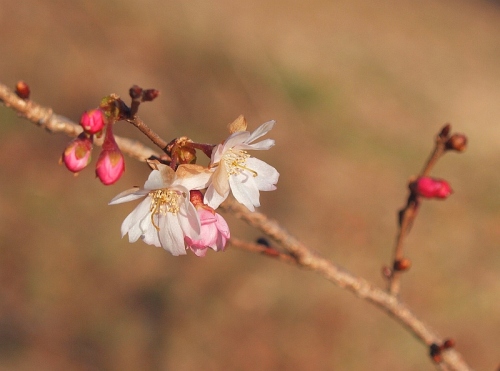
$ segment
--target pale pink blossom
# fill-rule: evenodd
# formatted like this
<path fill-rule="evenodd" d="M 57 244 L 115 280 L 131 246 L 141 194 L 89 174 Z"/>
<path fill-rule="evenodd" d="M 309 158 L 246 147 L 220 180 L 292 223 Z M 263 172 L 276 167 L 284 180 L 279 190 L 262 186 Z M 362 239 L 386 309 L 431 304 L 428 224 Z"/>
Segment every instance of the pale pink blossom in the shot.
<path fill-rule="evenodd" d="M 185 237 L 185 244 L 198 256 L 205 256 L 208 248 L 210 248 L 217 252 L 224 250 L 228 239 L 230 238 L 230 233 L 228 225 L 222 216 L 211 210 L 200 206 L 197 210 L 201 225 L 200 235 L 198 239 L 193 239 L 188 236 Z"/>

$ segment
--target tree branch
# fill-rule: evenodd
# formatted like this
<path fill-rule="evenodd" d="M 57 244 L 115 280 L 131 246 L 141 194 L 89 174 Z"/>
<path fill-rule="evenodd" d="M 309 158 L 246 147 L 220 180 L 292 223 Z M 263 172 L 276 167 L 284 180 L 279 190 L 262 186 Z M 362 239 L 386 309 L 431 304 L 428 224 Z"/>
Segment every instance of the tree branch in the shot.
<path fill-rule="evenodd" d="M 284 249 L 294 257 L 299 266 L 315 271 L 338 286 L 352 292 L 358 297 L 367 301 L 384 310 L 429 347 L 433 344 L 441 344 L 445 341 L 426 324 L 416 317 L 406 305 L 401 300 L 382 289 L 376 287 L 366 280 L 356 276 L 341 267 L 321 256 L 303 244 L 280 226 L 277 222 L 258 212 L 251 212 L 244 206 L 229 198 L 220 207 L 236 216 L 264 233 L 282 245 Z M 460 355 L 454 348 L 443 352 L 443 369 L 462 370 L 471 370 Z"/>
<path fill-rule="evenodd" d="M 286 253 L 281 253 L 274 249 L 269 250 L 264 246 L 246 243 L 234 238 L 230 240 L 232 246 L 249 251 L 260 253 L 284 262 L 291 263 L 316 272 L 336 285 L 353 293 L 358 297 L 373 304 L 386 312 L 430 349 L 435 345 L 444 343 L 443 338 L 411 312 L 407 305 L 395 296 L 375 286 L 363 278 L 354 275 L 340 266 L 328 260 L 302 243 L 291 235 L 274 220 L 270 219 L 260 212 L 251 212 L 244 206 L 229 199 L 220 206 L 225 210 L 232 213 L 252 226 L 258 229 L 276 241 L 285 249 Z M 12 90 L 0 83 L 0 100 L 8 107 L 35 124 L 46 129 L 51 132 L 62 132 L 70 136 L 77 136 L 81 131 L 80 127 L 70 120 L 62 116 L 54 114 L 51 109 L 37 104 L 31 101 L 19 98 Z M 144 161 L 152 155 L 159 156 L 155 151 L 133 140 L 117 137 L 116 139 L 122 151 L 137 160 Z M 444 370 L 450 370 L 465 371 L 470 369 L 459 352 L 452 348 L 442 351 L 439 367 Z"/>
<path fill-rule="evenodd" d="M 21 116 L 52 133 L 63 133 L 71 137 L 77 137 L 82 131 L 81 126 L 75 123 L 66 117 L 53 113 L 52 109 L 47 107 L 42 106 L 30 100 L 25 100 L 21 98 L 4 84 L 0 83 L 0 100 L 8 107 L 15 111 Z M 137 141 L 126 138 L 115 136 L 116 141 L 122 151 L 131 157 L 143 162 L 148 158 L 152 156 L 159 156 L 159 153 Z"/>

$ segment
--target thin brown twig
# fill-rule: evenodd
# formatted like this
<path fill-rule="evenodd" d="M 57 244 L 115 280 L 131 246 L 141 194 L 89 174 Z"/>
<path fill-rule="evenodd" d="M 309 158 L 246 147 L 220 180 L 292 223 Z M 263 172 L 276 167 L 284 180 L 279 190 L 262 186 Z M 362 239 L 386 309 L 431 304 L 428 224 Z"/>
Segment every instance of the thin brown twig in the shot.
<path fill-rule="evenodd" d="M 391 274 L 389 278 L 389 292 L 393 295 L 398 295 L 400 290 L 400 279 L 403 272 L 399 271 L 395 269 L 395 262 L 401 261 L 404 258 L 403 249 L 405 239 L 414 221 L 418 211 L 419 204 L 418 200 L 410 196 L 406 206 L 399 212 L 400 220 L 400 224 L 396 240 L 396 245 L 395 247 Z"/>
<path fill-rule="evenodd" d="M 138 116 L 133 116 L 135 117 L 125 120 L 130 123 L 136 127 L 144 134 L 158 147 L 163 150 L 165 150 L 168 144 L 165 140 L 164 140 L 157 134 L 148 127 Z"/>
<path fill-rule="evenodd" d="M 439 134 L 436 137 L 435 145 L 433 151 L 430 156 L 423 168 L 419 176 L 425 177 L 423 176 L 428 176 L 435 165 L 445 152 L 446 150 L 446 143 L 450 137 L 449 135 L 451 128 L 450 124 L 446 124 L 441 130 Z"/>
<path fill-rule="evenodd" d="M 405 240 L 413 224 L 418 213 L 418 209 L 420 204 L 419 200 L 411 190 L 405 207 L 399 211 L 399 227 L 396 240 L 393 258 L 393 262 L 390 275 L 388 278 L 388 291 L 393 295 L 399 295 L 401 282 L 402 271 L 395 269 L 396 264 L 404 258 L 403 248 Z M 439 134 L 436 136 L 435 145 L 419 176 L 421 177 L 428 176 L 435 165 L 445 152 L 447 142 L 451 127 L 447 123 L 441 130 Z"/>
<path fill-rule="evenodd" d="M 248 251 L 254 253 L 262 254 L 280 261 L 294 265 L 298 265 L 297 259 L 293 256 L 289 254 L 280 252 L 280 251 L 271 247 L 264 246 L 260 244 L 247 242 L 233 237 L 229 241 L 229 245 L 235 248 L 242 250 Z"/>
<path fill-rule="evenodd" d="M 426 324 L 415 316 L 407 306 L 397 297 L 375 286 L 363 278 L 356 276 L 339 266 L 321 256 L 292 236 L 275 221 L 258 212 L 251 212 L 242 205 L 228 199 L 220 207 L 230 212 L 265 233 L 283 246 L 288 254 L 279 254 L 277 260 L 293 263 L 316 272 L 339 287 L 349 290 L 358 297 L 369 302 L 382 309 L 429 347 L 433 344 L 443 344 L 443 339 Z M 20 98 L 5 85 L 0 84 L 0 99 L 7 107 L 11 108 L 30 121 L 52 132 L 63 132 L 70 136 L 77 136 L 80 131 L 79 126 L 67 118 L 54 114 L 51 109 Z M 155 151 L 135 141 L 123 138 L 116 139 L 123 152 L 138 160 L 143 161 L 153 155 L 158 155 Z M 443 351 L 442 360 L 438 365 L 441 369 L 462 371 L 471 370 L 459 352 L 451 348 Z M 245 243 L 233 238 L 231 242 L 233 246 L 256 252 L 263 253 L 263 248 L 251 244 Z M 276 254 L 264 254 L 276 258 Z"/>

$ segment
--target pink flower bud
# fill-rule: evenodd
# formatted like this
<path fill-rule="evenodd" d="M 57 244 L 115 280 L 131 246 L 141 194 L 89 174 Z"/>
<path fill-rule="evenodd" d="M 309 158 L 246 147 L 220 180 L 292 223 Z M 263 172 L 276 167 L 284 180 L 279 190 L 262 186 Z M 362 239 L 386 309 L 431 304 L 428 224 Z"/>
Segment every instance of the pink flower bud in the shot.
<path fill-rule="evenodd" d="M 99 132 L 103 129 L 105 124 L 103 111 L 100 109 L 93 109 L 83 113 L 80 120 L 80 124 L 83 128 L 86 133 L 90 134 L 95 134 Z"/>
<path fill-rule="evenodd" d="M 125 164 L 123 155 L 115 141 L 112 131 L 112 125 L 107 125 L 106 134 L 103 142 L 102 149 L 96 164 L 96 175 L 104 185 L 110 185 L 116 182 L 121 177 L 125 170 Z"/>
<path fill-rule="evenodd" d="M 420 177 L 409 186 L 416 194 L 426 198 L 447 198 L 452 192 L 451 186 L 444 180 L 427 177 Z"/>
<path fill-rule="evenodd" d="M 224 251 L 227 241 L 230 237 L 229 227 L 223 217 L 209 208 L 199 207 L 197 210 L 201 225 L 200 239 L 194 240 L 186 236 L 185 241 L 186 244 L 196 255 L 201 257 L 206 255 L 207 248 L 211 248 L 215 251 Z"/>
<path fill-rule="evenodd" d="M 63 152 L 61 160 L 69 170 L 76 173 L 80 171 L 86 167 L 90 163 L 92 146 L 93 141 L 92 136 L 87 136 L 83 131 L 79 136 L 71 141 Z"/>

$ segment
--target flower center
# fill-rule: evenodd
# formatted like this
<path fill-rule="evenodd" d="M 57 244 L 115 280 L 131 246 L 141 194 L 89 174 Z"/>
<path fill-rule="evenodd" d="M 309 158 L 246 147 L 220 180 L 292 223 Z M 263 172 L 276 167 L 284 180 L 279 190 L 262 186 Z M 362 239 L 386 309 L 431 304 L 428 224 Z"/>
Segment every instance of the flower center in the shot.
<path fill-rule="evenodd" d="M 161 229 L 155 224 L 154 217 L 155 214 L 160 215 L 165 215 L 169 212 L 175 215 L 180 210 L 179 201 L 181 194 L 176 191 L 168 189 L 160 189 L 149 192 L 149 196 L 151 197 L 151 204 L 150 208 L 151 212 L 151 221 L 154 227 L 159 231 Z"/>
<path fill-rule="evenodd" d="M 252 173 L 255 178 L 258 174 L 257 172 L 245 166 L 247 160 L 250 156 L 246 151 L 242 150 L 235 150 L 231 149 L 227 150 L 223 156 L 223 161 L 227 166 L 229 175 L 233 175 L 240 174 L 244 169 Z"/>

